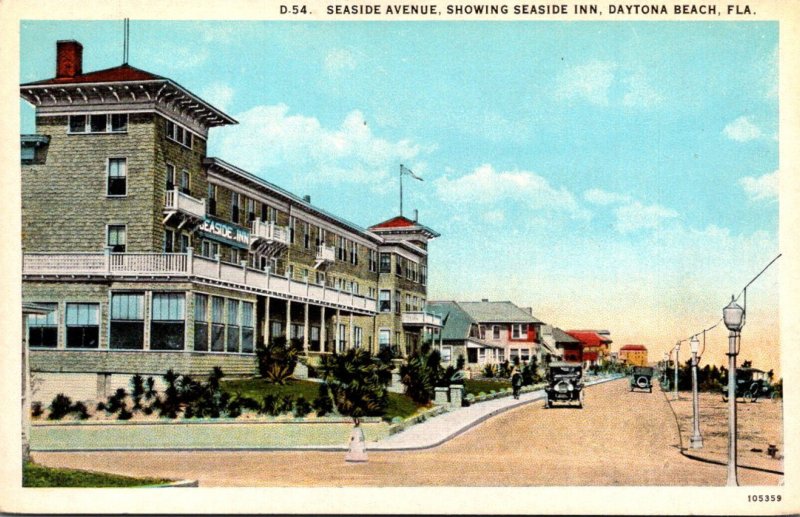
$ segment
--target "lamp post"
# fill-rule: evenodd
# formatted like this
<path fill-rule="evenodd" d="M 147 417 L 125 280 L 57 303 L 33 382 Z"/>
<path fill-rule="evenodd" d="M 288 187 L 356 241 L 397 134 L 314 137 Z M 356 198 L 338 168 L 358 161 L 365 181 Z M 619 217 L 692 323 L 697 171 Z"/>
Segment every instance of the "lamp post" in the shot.
<path fill-rule="evenodd" d="M 679 400 L 678 387 L 678 374 L 679 360 L 680 342 L 677 342 L 675 348 L 676 356 L 675 360 L 674 375 L 674 395 L 673 400 Z"/>
<path fill-rule="evenodd" d="M 729 348 L 728 387 L 729 425 L 727 486 L 738 486 L 736 466 L 737 460 L 737 434 L 736 384 L 736 371 L 737 339 L 744 324 L 745 312 L 743 308 L 737 304 L 732 296 L 731 302 L 723 310 L 723 319 L 726 326 L 729 330 Z"/>
<path fill-rule="evenodd" d="M 669 354 L 668 352 L 664 352 L 663 356 L 663 360 L 662 381 L 666 383 L 667 377 L 667 371 L 669 363 Z"/>
<path fill-rule="evenodd" d="M 690 440 L 691 447 L 694 449 L 698 449 L 703 447 L 703 440 L 700 433 L 699 422 L 699 399 L 697 373 L 697 355 L 699 348 L 699 342 L 696 336 L 692 336 L 690 343 L 690 347 L 692 355 L 692 375 L 693 407 L 693 434 Z"/>

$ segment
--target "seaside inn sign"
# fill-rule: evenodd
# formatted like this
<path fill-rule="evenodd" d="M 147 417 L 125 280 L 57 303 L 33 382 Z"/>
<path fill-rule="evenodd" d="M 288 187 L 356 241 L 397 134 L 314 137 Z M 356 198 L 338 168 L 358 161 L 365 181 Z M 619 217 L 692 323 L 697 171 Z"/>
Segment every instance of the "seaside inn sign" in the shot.
<path fill-rule="evenodd" d="M 206 217 L 197 230 L 208 238 L 219 241 L 242 248 L 248 248 L 250 241 L 250 233 L 247 229 L 241 228 L 209 216 Z"/>

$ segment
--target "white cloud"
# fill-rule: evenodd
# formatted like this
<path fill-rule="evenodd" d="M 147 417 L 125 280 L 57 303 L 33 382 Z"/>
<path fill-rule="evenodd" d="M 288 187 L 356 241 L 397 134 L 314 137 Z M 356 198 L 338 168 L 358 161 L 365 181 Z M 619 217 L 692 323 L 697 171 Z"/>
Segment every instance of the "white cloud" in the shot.
<path fill-rule="evenodd" d="M 593 204 L 604 206 L 612 204 L 623 203 L 629 202 L 632 199 L 627 195 L 610 192 L 605 191 L 601 189 L 591 189 L 584 192 L 583 196 L 585 200 Z"/>
<path fill-rule="evenodd" d="M 575 66 L 564 71 L 557 79 L 556 92 L 556 98 L 569 100 L 582 99 L 597 105 L 609 105 L 609 91 L 613 82 L 616 65 L 610 62 L 593 61 L 586 64 Z"/>
<path fill-rule="evenodd" d="M 409 140 L 390 141 L 376 136 L 366 124 L 364 115 L 358 109 L 348 113 L 338 127 L 325 128 L 317 118 L 289 113 L 289 107 L 283 104 L 258 106 L 235 116 L 240 125 L 227 128 L 218 141 L 226 156 L 247 170 L 261 173 L 272 169 L 305 181 L 318 183 L 331 181 L 370 184 L 377 189 L 402 162 L 416 171 L 423 171 L 426 165 L 418 160 L 419 154 L 430 149 Z"/>
<path fill-rule="evenodd" d="M 759 127 L 754 124 L 749 118 L 750 117 L 742 116 L 726 125 L 723 131 L 728 138 L 739 142 L 744 142 L 756 139 L 762 137 L 762 132 Z"/>
<path fill-rule="evenodd" d="M 224 111 L 227 111 L 236 92 L 228 85 L 221 82 L 213 82 L 201 91 L 200 97 L 206 100 L 214 106 Z"/>
<path fill-rule="evenodd" d="M 326 55 L 324 59 L 324 68 L 327 74 L 331 76 L 338 76 L 354 70 L 357 68 L 357 61 L 356 56 L 352 51 L 345 49 L 331 49 Z"/>
<path fill-rule="evenodd" d="M 527 171 L 496 171 L 491 164 L 483 164 L 467 175 L 451 179 L 447 175 L 436 180 L 435 185 L 438 195 L 443 201 L 454 204 L 466 204 L 489 205 L 504 201 L 519 201 L 536 208 L 546 207 L 550 209 L 567 211 L 582 217 L 586 215 L 570 192 L 563 188 L 555 188 L 543 177 L 535 173 Z"/>
<path fill-rule="evenodd" d="M 743 177 L 737 182 L 745 191 L 751 201 L 770 201 L 777 200 L 779 191 L 778 170 L 765 174 L 759 177 Z"/>
<path fill-rule="evenodd" d="M 624 234 L 633 232 L 642 229 L 651 229 L 659 227 L 663 220 L 677 217 L 677 212 L 659 205 L 644 205 L 638 201 L 618 207 L 614 211 L 617 219 L 615 226 L 618 232 Z"/>
<path fill-rule="evenodd" d="M 636 107 L 647 108 L 659 105 L 663 100 L 663 96 L 653 87 L 642 73 L 637 73 L 622 81 L 627 85 L 628 91 L 624 94 L 622 104 L 628 107 Z"/>

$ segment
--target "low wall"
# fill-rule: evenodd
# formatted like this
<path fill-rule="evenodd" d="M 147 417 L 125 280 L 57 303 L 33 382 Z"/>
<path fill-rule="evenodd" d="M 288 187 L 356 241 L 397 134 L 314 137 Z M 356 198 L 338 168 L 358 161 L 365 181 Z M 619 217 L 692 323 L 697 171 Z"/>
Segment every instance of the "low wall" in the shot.
<path fill-rule="evenodd" d="M 353 427 L 351 419 L 333 418 L 283 420 L 239 421 L 222 419 L 214 420 L 162 420 L 151 422 L 36 422 L 31 426 L 31 451 L 159 450 L 250 449 L 283 449 L 296 448 L 345 450 Z M 389 435 L 389 425 L 377 418 L 368 418 L 361 425 L 367 441 L 381 440 Z"/>

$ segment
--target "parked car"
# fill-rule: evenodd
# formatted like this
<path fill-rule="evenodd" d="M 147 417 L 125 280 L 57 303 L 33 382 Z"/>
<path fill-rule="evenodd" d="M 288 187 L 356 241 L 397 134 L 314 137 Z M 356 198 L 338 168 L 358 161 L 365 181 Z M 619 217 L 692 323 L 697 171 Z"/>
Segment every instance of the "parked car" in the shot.
<path fill-rule="evenodd" d="M 547 378 L 548 384 L 545 388 L 547 399 L 547 407 L 552 408 L 555 402 L 577 403 L 578 407 L 583 407 L 584 396 L 583 371 L 581 363 L 563 362 L 551 362 L 548 367 Z"/>
<path fill-rule="evenodd" d="M 736 385 L 735 392 L 736 398 L 743 398 L 745 402 L 754 402 L 759 398 L 775 399 L 778 396 L 768 378 L 767 373 L 761 370 L 753 368 L 736 368 Z M 723 401 L 728 401 L 727 380 L 721 390 L 722 392 Z"/>
<path fill-rule="evenodd" d="M 634 391 L 634 389 L 647 390 L 648 392 L 652 392 L 652 378 L 654 374 L 654 369 L 651 367 L 647 367 L 635 366 L 633 369 L 630 379 L 630 391 Z"/>

